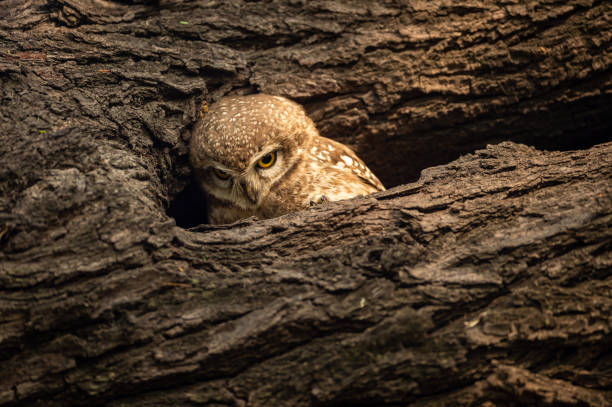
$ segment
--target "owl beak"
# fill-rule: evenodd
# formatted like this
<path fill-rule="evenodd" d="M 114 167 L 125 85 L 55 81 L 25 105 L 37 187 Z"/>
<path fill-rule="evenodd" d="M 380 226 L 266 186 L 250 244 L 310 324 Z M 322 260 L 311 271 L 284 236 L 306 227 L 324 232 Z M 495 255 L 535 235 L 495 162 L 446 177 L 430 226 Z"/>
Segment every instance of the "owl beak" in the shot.
<path fill-rule="evenodd" d="M 251 203 L 256 204 L 257 204 L 258 200 L 257 192 L 253 189 L 250 185 L 243 181 L 241 181 L 240 184 L 247 197 Z"/>

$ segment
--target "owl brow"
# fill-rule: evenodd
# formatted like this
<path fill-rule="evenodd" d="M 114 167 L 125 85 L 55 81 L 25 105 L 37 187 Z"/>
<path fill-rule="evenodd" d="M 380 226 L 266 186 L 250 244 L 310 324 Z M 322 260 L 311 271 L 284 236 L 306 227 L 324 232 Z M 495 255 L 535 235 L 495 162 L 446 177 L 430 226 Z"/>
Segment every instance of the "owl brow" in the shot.
<path fill-rule="evenodd" d="M 209 170 L 213 170 L 216 169 L 233 175 L 233 171 L 230 169 L 221 165 L 215 163 L 211 163 L 209 167 L 208 168 Z"/>

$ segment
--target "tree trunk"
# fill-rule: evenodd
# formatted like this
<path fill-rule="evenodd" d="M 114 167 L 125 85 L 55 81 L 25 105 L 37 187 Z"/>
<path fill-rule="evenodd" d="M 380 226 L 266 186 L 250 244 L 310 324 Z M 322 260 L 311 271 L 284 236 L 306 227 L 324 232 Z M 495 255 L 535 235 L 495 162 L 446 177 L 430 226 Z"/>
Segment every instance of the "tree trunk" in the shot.
<path fill-rule="evenodd" d="M 0 406 L 448 406 L 612 406 L 612 142 L 612 5 L 605 1 L 436 1 L 372 2 L 344 1 L 220 2 L 68 0 L 8 0 L 0 11 Z M 190 179 L 186 145 L 203 100 L 212 103 L 222 95 L 259 92 L 285 95 L 303 104 L 323 134 L 352 146 L 391 190 L 358 199 L 331 203 L 270 220 L 249 219 L 229 226 L 199 225 L 203 205 Z"/>

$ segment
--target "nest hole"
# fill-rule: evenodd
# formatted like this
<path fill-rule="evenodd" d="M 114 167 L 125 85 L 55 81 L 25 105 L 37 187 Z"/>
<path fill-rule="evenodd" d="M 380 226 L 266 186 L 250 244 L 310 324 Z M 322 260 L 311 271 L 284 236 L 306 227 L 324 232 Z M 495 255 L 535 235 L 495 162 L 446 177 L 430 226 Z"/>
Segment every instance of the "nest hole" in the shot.
<path fill-rule="evenodd" d="M 171 200 L 167 211 L 167 215 L 175 219 L 177 226 L 188 229 L 203 224 L 209 223 L 207 218 L 208 206 L 206 196 L 194 180 L 191 180 L 180 193 L 179 193 Z"/>
<path fill-rule="evenodd" d="M 545 113 L 539 112 L 526 115 L 520 123 L 511 120 L 507 125 L 497 125 L 495 134 L 491 134 L 483 124 L 482 120 L 469 121 L 460 126 L 439 122 L 439 127 L 433 128 L 424 127 L 420 132 L 415 131 L 403 137 L 382 138 L 378 140 L 373 136 L 360 141 L 347 134 L 345 139 L 334 138 L 351 146 L 388 189 L 418 180 L 422 169 L 451 162 L 461 156 L 483 148 L 487 145 L 508 141 L 529 145 L 541 150 L 561 150 L 584 149 L 610 140 L 610 116 L 602 116 L 598 103 L 594 103 L 593 110 L 583 114 L 589 117 L 576 121 L 578 113 L 562 105 Z M 171 199 L 166 213 L 175 219 L 177 227 L 190 228 L 209 223 L 207 215 L 208 208 L 206 195 L 192 177 L 183 190 Z"/>

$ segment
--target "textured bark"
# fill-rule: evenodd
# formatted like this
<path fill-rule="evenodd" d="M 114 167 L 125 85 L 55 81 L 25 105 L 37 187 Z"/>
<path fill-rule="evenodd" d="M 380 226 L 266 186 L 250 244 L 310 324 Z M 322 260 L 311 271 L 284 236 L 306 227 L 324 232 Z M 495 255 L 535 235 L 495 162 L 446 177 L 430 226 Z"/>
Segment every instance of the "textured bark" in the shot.
<path fill-rule="evenodd" d="M 150 406 L 157 405 L 260 406 L 453 405 L 466 406 L 521 405 L 608 406 L 612 397 L 612 142 L 612 6 L 606 1 L 537 1 L 273 2 L 11 0 L 0 9 L 0 406 Z M 202 101 L 212 102 L 224 94 L 259 91 L 284 95 L 303 103 L 323 134 L 353 146 L 391 190 L 365 198 L 328 204 L 264 222 L 251 219 L 229 226 L 204 225 L 188 230 L 176 225 L 196 225 L 202 202 L 192 202 L 186 142 Z M 538 147 L 504 142 L 423 171 L 417 182 L 408 184 L 423 169 L 506 139 Z"/>

